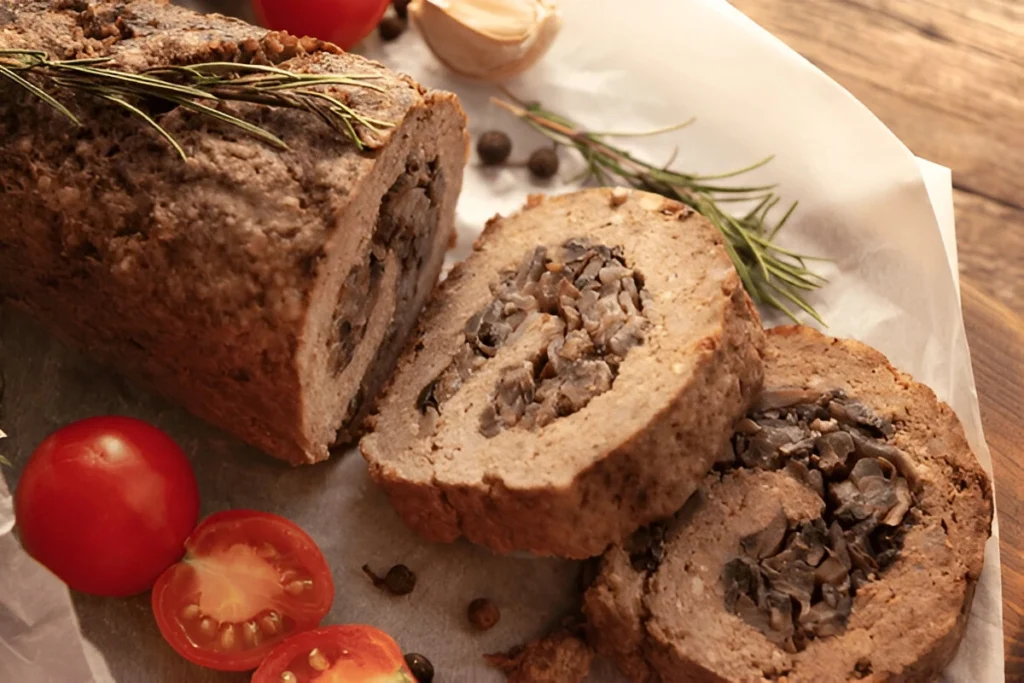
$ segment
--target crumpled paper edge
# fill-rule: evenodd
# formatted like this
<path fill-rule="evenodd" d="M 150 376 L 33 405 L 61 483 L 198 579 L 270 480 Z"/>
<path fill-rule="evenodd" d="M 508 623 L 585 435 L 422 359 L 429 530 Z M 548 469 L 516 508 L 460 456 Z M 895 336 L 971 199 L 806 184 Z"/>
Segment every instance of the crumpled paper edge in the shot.
<path fill-rule="evenodd" d="M 6 596 L 0 603 L 0 681 L 35 683 L 88 683 L 103 675 L 110 678 L 102 657 L 94 650 L 87 655 L 87 643 L 81 636 L 77 616 L 72 605 L 69 591 L 62 582 L 26 553 L 14 533 L 14 502 L 5 479 L 0 475 L 0 595 Z M 0 440 L 7 435 L 0 429 Z"/>
<path fill-rule="evenodd" d="M 1004 661 L 1004 642 L 1003 609 L 998 511 L 994 473 L 987 441 L 983 435 L 980 444 L 971 440 L 970 446 L 993 482 L 993 518 L 991 536 L 986 544 L 983 573 L 974 600 L 968 628 L 960 645 L 960 651 L 970 651 L 976 648 L 997 647 L 999 651 L 991 653 Z M 952 178 L 950 169 L 921 158 L 916 158 L 936 217 L 952 273 L 958 300 L 961 296 L 958 251 L 956 240 L 954 205 L 952 191 Z M 966 665 L 962 671 L 958 656 L 943 674 L 942 681 L 947 682 L 970 680 L 970 672 Z M 998 638 L 985 639 L 977 624 L 982 624 L 998 632 Z M 971 368 L 973 402 L 972 411 L 979 411 L 978 421 L 981 425 L 974 374 Z M 999 670 L 990 680 L 994 683 L 1005 681 L 1005 672 Z M 989 611 L 991 619 L 982 619 L 979 613 Z M 992 573 L 996 574 L 994 580 L 988 578 Z M 971 362 L 969 352 L 966 359 Z"/>

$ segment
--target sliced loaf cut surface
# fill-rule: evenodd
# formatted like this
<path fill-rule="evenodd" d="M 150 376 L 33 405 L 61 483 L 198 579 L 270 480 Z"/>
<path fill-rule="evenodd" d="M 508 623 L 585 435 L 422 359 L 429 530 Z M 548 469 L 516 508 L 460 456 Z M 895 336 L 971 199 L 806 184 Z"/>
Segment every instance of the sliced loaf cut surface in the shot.
<path fill-rule="evenodd" d="M 548 199 L 534 198 L 519 215 L 491 220 L 470 257 L 454 269 L 430 302 L 374 419 L 375 431 L 360 442 L 374 480 L 384 487 L 404 521 L 427 538 L 450 542 L 462 536 L 500 552 L 519 550 L 573 558 L 594 557 L 644 524 L 676 511 L 704 477 L 761 385 L 763 330 L 714 227 L 682 205 L 648 193 L 595 188 Z"/>
<path fill-rule="evenodd" d="M 957 417 L 931 390 L 891 367 L 883 355 L 861 343 L 830 338 L 808 328 L 792 327 L 770 330 L 763 395 L 734 438 L 735 460 L 710 475 L 701 489 L 672 521 L 648 528 L 605 554 L 598 577 L 586 594 L 584 608 L 591 643 L 634 682 L 751 681 L 827 682 L 852 680 L 921 682 L 935 680 L 954 657 L 966 625 L 993 515 L 990 482 L 969 449 Z"/>

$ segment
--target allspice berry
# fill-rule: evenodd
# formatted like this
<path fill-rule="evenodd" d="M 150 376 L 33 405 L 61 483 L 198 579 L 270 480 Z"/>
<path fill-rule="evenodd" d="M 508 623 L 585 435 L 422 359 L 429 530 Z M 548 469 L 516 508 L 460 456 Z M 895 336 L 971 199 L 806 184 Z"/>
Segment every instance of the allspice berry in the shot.
<path fill-rule="evenodd" d="M 366 564 L 361 569 L 371 578 L 375 586 L 394 595 L 407 595 L 414 590 L 416 583 L 416 574 L 402 563 L 391 567 L 383 578 L 377 575 Z"/>
<path fill-rule="evenodd" d="M 398 17 L 404 20 L 408 18 L 408 7 L 411 1 L 412 0 L 392 0 L 392 5 Z"/>
<path fill-rule="evenodd" d="M 435 674 L 433 664 L 424 656 L 417 653 L 410 653 L 405 655 L 405 660 L 407 665 L 418 683 L 432 683 Z"/>
<path fill-rule="evenodd" d="M 397 16 L 387 16 L 381 20 L 378 26 L 378 32 L 382 41 L 387 42 L 395 40 L 405 32 L 407 27 L 406 21 Z"/>
<path fill-rule="evenodd" d="M 548 179 L 552 177 L 557 173 L 559 166 L 559 159 L 556 150 L 550 147 L 543 147 L 533 152 L 530 156 L 527 165 L 531 173 L 536 177 L 540 179 Z"/>
<path fill-rule="evenodd" d="M 498 165 L 504 163 L 508 158 L 511 152 L 512 144 L 508 135 L 500 131 L 489 131 L 482 134 L 477 141 L 477 152 L 480 159 L 484 165 Z"/>
<path fill-rule="evenodd" d="M 487 599 L 483 598 L 479 598 L 472 601 L 469 605 L 467 612 L 468 618 L 473 627 L 481 631 L 485 631 L 490 629 L 496 625 L 500 619 L 500 610 L 494 603 Z"/>

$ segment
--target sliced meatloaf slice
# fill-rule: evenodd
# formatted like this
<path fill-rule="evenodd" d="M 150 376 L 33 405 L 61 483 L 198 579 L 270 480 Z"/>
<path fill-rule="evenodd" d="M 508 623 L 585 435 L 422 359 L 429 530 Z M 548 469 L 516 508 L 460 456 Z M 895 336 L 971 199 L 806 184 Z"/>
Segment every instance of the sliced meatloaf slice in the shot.
<path fill-rule="evenodd" d="M 853 680 L 921 682 L 935 680 L 954 656 L 965 629 L 992 519 L 992 493 L 989 481 L 970 450 L 956 416 L 931 390 L 890 366 L 883 355 L 861 343 L 830 338 L 808 328 L 790 327 L 770 330 L 764 392 L 749 417 L 738 424 L 733 460 L 707 478 L 703 487 L 674 519 L 647 529 L 605 554 L 598 577 L 584 598 L 589 637 L 599 652 L 612 658 L 631 681 L 660 682 L 783 680 L 812 683 Z"/>
<path fill-rule="evenodd" d="M 321 41 L 266 30 L 218 15 L 205 16 L 156 0 L 125 2 L 32 2 L 0 2 L 0 50 L 43 50 L 51 59 L 106 58 L 101 67 L 134 73 L 157 67 L 224 62 L 275 65 L 290 72 L 355 75 L 364 86 L 337 84 L 316 87 L 362 116 L 380 121 L 377 132 L 356 125 L 367 146 L 364 150 L 309 111 L 244 103 L 218 104 L 223 110 L 273 133 L 288 146 L 280 149 L 189 109 L 137 101 L 189 156 L 183 161 L 151 124 L 100 98 L 64 89 L 54 90 L 83 124 L 78 128 L 47 103 L 0 76 L 0 298 L 31 313 L 97 357 L 138 378 L 206 420 L 277 457 L 298 464 L 326 459 L 332 444 L 355 441 L 361 420 L 394 364 L 426 298 L 436 282 L 451 234 L 467 149 L 464 114 L 454 95 L 426 90 L 410 79 Z"/>
<path fill-rule="evenodd" d="M 518 216 L 491 220 L 470 257 L 452 271 L 422 315 L 418 331 L 374 417 L 375 431 L 360 442 L 374 480 L 383 486 L 403 519 L 430 540 L 452 541 L 461 536 L 500 552 L 519 550 L 573 558 L 595 556 L 642 525 L 677 510 L 702 479 L 761 384 L 763 333 L 754 307 L 744 291 L 715 228 L 685 206 L 648 193 L 595 188 L 549 199 L 534 198 Z"/>

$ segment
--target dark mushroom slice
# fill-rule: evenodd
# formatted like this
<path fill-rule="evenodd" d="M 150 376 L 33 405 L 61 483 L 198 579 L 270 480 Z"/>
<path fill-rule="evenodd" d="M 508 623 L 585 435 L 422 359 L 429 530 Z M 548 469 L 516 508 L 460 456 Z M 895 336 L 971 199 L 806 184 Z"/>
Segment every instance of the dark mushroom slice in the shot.
<path fill-rule="evenodd" d="M 375 431 L 360 443 L 374 480 L 383 486 L 406 523 L 431 540 L 452 541 L 461 536 L 501 552 L 520 550 L 580 559 L 594 556 L 640 527 L 678 510 L 721 454 L 735 421 L 744 414 L 761 384 L 763 330 L 717 233 L 704 219 L 682 205 L 648 193 L 598 188 L 533 202 L 516 217 L 491 220 L 468 260 L 454 268 L 421 318 L 417 340 L 403 359 L 375 419 Z"/>
<path fill-rule="evenodd" d="M 769 331 L 765 371 L 766 399 L 739 423 L 734 440 L 736 456 L 707 477 L 697 502 L 660 526 L 648 553 L 638 554 L 631 540 L 606 552 L 583 601 L 590 642 L 632 681 L 777 680 L 783 677 L 790 683 L 875 678 L 919 683 L 935 680 L 951 660 L 965 629 L 991 523 L 991 484 L 968 447 L 956 415 L 927 388 L 891 367 L 881 354 L 860 343 L 830 338 L 808 328 L 792 327 Z"/>

